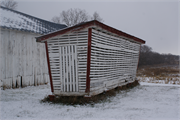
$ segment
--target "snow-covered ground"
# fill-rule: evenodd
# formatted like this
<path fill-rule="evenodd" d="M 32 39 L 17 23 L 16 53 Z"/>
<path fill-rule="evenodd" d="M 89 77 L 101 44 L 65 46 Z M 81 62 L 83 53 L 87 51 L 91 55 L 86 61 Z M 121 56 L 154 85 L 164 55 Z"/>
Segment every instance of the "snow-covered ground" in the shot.
<path fill-rule="evenodd" d="M 56 104 L 44 103 L 40 103 L 40 100 L 44 98 L 47 95 L 51 94 L 49 85 L 44 85 L 36 87 L 28 87 L 21 89 L 13 89 L 1 90 L 0 113 L 0 119 L 5 120 L 13 119 L 14 120 L 57 120 L 117 120 L 180 120 L 180 87 L 177 85 L 171 85 L 167 84 L 165 85 L 161 84 L 145 83 L 141 83 L 141 85 L 129 90 L 124 91 L 118 94 L 114 97 L 111 97 L 110 101 L 105 102 L 96 104 L 92 106 L 93 105 L 89 105 L 79 106 L 81 105 L 69 106 Z"/>

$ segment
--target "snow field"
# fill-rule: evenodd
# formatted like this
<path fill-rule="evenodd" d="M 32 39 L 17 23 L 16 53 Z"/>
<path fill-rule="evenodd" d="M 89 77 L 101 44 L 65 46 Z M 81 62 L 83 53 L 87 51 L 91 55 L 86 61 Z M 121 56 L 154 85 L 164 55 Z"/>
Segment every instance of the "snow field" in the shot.
<path fill-rule="evenodd" d="M 114 97 L 112 97 L 107 101 L 92 105 L 88 104 L 83 106 L 79 105 L 71 106 L 57 104 L 45 103 L 40 103 L 40 100 L 44 98 L 47 95 L 51 94 L 50 89 L 50 85 L 43 85 L 36 87 L 33 86 L 24 88 L 14 89 L 1 90 L 0 113 L 0 119 L 5 120 L 51 120 L 49 119 L 58 120 L 120 120 L 118 119 L 125 120 L 180 120 L 180 87 L 177 85 L 168 85 L 148 83 L 141 83 L 141 85 L 129 90 L 122 91 Z"/>

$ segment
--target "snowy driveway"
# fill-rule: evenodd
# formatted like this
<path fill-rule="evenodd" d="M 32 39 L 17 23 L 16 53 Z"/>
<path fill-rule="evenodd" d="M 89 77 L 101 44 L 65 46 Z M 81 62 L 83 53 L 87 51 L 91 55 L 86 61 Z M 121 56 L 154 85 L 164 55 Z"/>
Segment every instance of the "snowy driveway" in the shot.
<path fill-rule="evenodd" d="M 123 91 L 110 99 L 110 101 L 105 102 L 96 104 L 93 106 L 89 105 L 79 106 L 81 105 L 71 106 L 61 105 L 45 103 L 40 103 L 40 100 L 44 98 L 47 95 L 51 94 L 49 85 L 44 85 L 36 87 L 28 87 L 21 89 L 15 89 L 1 90 L 0 113 L 0 119 L 5 120 L 13 119 L 22 120 L 55 120 L 115 120 L 180 120 L 180 87 L 172 85 L 168 85 L 164 86 L 165 85 L 145 84 L 141 83 L 142 85 L 136 87 L 130 90 Z"/>

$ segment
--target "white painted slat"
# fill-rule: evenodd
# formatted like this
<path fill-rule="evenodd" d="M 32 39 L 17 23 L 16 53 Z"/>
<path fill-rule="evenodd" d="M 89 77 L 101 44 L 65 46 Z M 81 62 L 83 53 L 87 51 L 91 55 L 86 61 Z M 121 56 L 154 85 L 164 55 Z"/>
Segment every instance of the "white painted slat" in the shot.
<path fill-rule="evenodd" d="M 65 66 L 65 52 L 64 51 L 65 47 L 62 47 L 63 53 L 62 55 L 63 59 L 63 64 L 62 62 L 63 66 L 63 69 L 64 77 L 63 81 L 64 79 L 63 85 L 64 83 L 64 90 L 65 92 L 67 88 L 66 87 L 66 79 Z"/>
<path fill-rule="evenodd" d="M 77 92 L 79 88 L 78 83 L 78 76 L 77 72 L 78 70 L 77 57 L 77 47 L 75 45 L 75 60 L 76 72 L 75 70 L 76 74 L 76 90 Z"/>
<path fill-rule="evenodd" d="M 64 80 L 63 79 L 63 66 L 62 57 L 62 53 L 61 49 L 63 48 L 60 48 L 59 51 L 59 58 L 60 62 L 59 60 L 60 64 L 59 62 L 60 66 L 60 80 L 62 84 L 61 85 L 61 91 L 63 91 Z"/>
<path fill-rule="evenodd" d="M 69 92 L 69 81 L 68 70 L 69 72 L 68 65 L 68 50 L 66 45 L 65 49 L 67 49 L 65 51 L 66 55 L 65 53 L 66 59 L 65 63 L 66 61 L 66 82 L 67 92 Z"/>
<path fill-rule="evenodd" d="M 53 53 L 49 54 L 49 57 L 58 57 L 59 55 L 59 53 Z"/>
<path fill-rule="evenodd" d="M 69 54 L 69 70 L 70 84 L 70 92 L 72 92 L 72 79 L 71 68 L 71 64 L 72 60 L 71 57 L 72 53 L 71 55 L 72 51 L 71 53 L 71 46 L 68 46 Z"/>
<path fill-rule="evenodd" d="M 75 63 L 74 65 L 75 55 L 76 55 L 74 51 L 75 47 L 73 45 L 72 48 L 72 70 L 73 74 L 72 72 L 72 77 L 73 81 L 72 79 L 73 83 L 73 91 L 77 90 L 75 88 L 75 74 L 74 67 Z"/>

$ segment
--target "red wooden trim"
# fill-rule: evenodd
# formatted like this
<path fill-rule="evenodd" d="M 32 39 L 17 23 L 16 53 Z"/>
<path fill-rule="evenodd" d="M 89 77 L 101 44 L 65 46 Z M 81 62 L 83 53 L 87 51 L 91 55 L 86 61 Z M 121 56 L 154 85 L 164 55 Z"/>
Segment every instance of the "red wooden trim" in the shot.
<path fill-rule="evenodd" d="M 91 21 L 77 25 L 63 29 L 56 32 L 51 33 L 46 35 L 41 36 L 36 38 L 37 42 L 40 42 L 49 38 L 59 35 L 67 33 L 67 32 L 78 31 L 84 28 L 86 28 L 92 26 L 96 26 L 104 29 L 105 30 L 106 30 L 119 36 L 128 37 L 126 38 L 133 39 L 135 41 L 139 42 L 143 44 L 145 44 L 145 41 L 141 39 L 134 36 L 133 36 L 121 31 L 114 28 L 106 25 L 102 23 L 97 21 L 98 20 L 94 20 L 92 21 Z"/>
<path fill-rule="evenodd" d="M 90 92 L 90 76 L 89 78 L 90 74 L 90 69 L 91 55 L 91 40 L 92 32 L 92 28 L 89 28 L 88 31 L 88 45 L 87 58 L 87 66 L 86 79 L 86 88 L 85 92 Z"/>
<path fill-rule="evenodd" d="M 49 56 L 48 49 L 47 41 L 45 42 L 46 54 L 47 59 L 48 69 L 49 75 L 51 88 L 51 91 L 54 92 L 53 83 L 52 82 L 52 78 L 50 66 Z"/>

